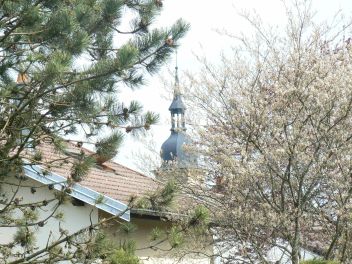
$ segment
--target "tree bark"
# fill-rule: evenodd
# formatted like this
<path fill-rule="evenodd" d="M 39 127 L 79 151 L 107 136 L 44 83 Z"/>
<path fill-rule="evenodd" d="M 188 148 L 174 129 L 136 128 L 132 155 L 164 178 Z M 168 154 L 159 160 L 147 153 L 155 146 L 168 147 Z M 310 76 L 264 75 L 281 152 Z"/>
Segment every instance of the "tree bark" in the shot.
<path fill-rule="evenodd" d="M 294 238 L 291 243 L 292 250 L 291 253 L 292 264 L 299 264 L 300 258 L 300 225 L 299 212 L 298 212 L 296 217 L 295 218 L 295 228 L 294 233 L 295 231 Z"/>

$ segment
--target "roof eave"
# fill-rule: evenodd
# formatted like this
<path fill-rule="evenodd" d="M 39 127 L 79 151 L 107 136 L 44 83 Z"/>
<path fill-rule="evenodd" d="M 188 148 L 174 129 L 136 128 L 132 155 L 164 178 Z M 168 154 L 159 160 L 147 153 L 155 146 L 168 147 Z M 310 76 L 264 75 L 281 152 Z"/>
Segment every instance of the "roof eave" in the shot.
<path fill-rule="evenodd" d="M 129 207 L 125 204 L 121 202 L 111 198 L 101 193 L 95 191 L 89 188 L 83 186 L 77 183 L 74 183 L 71 188 L 71 192 L 67 194 L 95 207 L 109 213 L 113 215 L 117 215 L 122 219 L 126 221 L 130 221 L 130 212 Z M 24 165 L 24 171 L 26 176 L 43 184 L 48 185 L 52 185 L 55 190 L 61 191 L 67 187 L 67 178 L 57 174 L 50 172 L 43 173 L 43 169 L 37 165 Z"/>
<path fill-rule="evenodd" d="M 132 208 L 131 209 L 131 214 L 142 216 L 150 216 L 154 217 L 170 219 L 172 218 L 176 218 L 180 219 L 181 218 L 188 217 L 188 216 L 184 214 L 176 213 L 168 211 L 159 211 L 151 209 Z"/>

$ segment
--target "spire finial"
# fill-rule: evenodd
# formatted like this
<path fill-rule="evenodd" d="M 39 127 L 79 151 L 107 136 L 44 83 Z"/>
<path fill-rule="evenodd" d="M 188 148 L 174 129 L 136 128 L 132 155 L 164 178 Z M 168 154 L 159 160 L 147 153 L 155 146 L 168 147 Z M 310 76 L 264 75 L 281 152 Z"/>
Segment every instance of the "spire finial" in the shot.
<path fill-rule="evenodd" d="M 179 95 L 181 94 L 179 84 L 178 69 L 178 62 L 177 49 L 176 52 L 176 58 L 175 73 L 175 81 L 174 96 Z"/>

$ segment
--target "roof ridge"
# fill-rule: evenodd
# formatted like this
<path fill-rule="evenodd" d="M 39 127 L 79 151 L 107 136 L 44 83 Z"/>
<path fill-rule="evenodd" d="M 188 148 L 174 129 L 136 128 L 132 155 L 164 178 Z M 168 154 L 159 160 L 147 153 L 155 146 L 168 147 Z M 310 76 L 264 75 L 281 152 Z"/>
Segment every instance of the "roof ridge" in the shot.
<path fill-rule="evenodd" d="M 152 180 L 156 182 L 161 182 L 159 181 L 158 181 L 154 178 L 148 176 L 136 170 L 130 168 L 126 166 L 111 160 L 110 161 L 106 161 L 117 165 L 118 165 L 126 169 L 136 173 L 140 175 L 141 176 L 145 177 Z M 113 169 L 112 167 L 111 169 Z"/>
<path fill-rule="evenodd" d="M 110 166 L 106 163 L 111 163 L 122 167 L 128 170 L 138 174 L 141 176 L 146 177 L 156 182 L 161 183 L 161 181 L 159 181 L 154 178 L 148 176 L 136 170 L 130 168 L 115 161 L 111 160 L 104 162 L 104 164 L 103 164 L 105 168 L 110 169 L 116 174 L 116 169 L 112 168 L 111 164 Z M 78 145 L 73 142 L 75 141 L 69 140 L 64 140 L 68 143 L 76 148 L 80 148 L 84 150 L 85 151 L 89 152 L 91 154 L 96 154 L 96 152 L 90 150 L 82 146 L 80 147 L 76 146 Z"/>

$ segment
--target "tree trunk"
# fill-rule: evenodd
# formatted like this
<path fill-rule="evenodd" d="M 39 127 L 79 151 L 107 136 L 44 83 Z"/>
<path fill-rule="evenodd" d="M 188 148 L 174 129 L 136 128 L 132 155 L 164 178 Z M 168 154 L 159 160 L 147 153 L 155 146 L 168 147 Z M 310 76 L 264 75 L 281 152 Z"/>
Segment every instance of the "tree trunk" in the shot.
<path fill-rule="evenodd" d="M 299 215 L 299 211 L 297 215 L 295 218 L 295 223 L 294 238 L 291 242 L 292 251 L 291 252 L 291 256 L 292 264 L 299 264 L 300 258 L 300 226 Z"/>
<path fill-rule="evenodd" d="M 291 256 L 292 260 L 292 264 L 299 264 L 299 248 L 295 246 L 293 247 L 292 248 Z"/>

